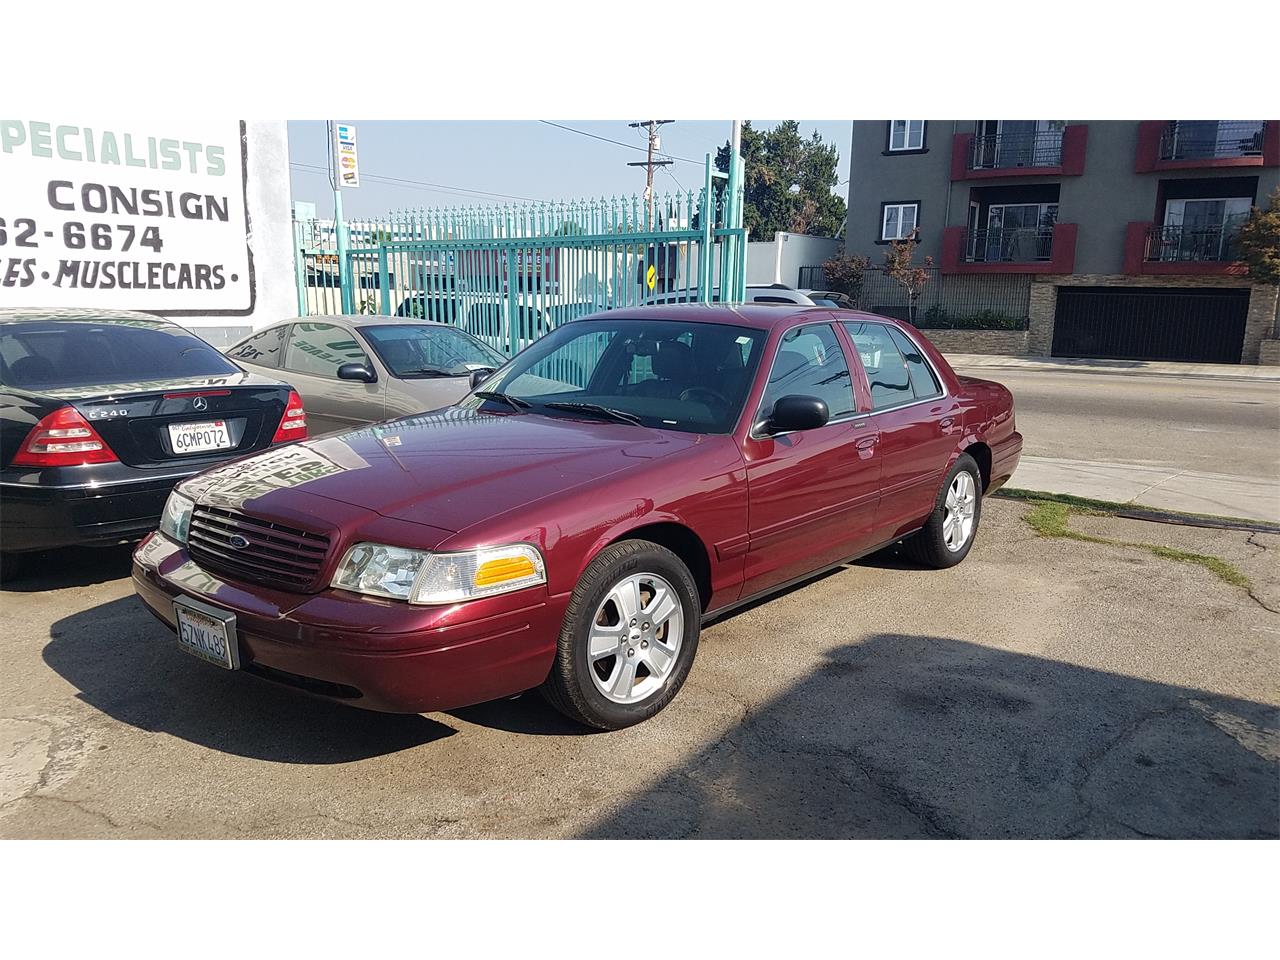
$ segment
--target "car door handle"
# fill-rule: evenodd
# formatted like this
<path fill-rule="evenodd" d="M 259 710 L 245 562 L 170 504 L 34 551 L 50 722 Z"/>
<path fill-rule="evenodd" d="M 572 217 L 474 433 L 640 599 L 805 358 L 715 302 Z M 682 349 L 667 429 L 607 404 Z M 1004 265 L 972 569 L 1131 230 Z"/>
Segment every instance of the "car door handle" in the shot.
<path fill-rule="evenodd" d="M 948 416 L 940 420 L 939 423 L 940 428 L 945 432 L 951 429 L 955 422 L 955 418 Z"/>
<path fill-rule="evenodd" d="M 877 444 L 879 437 L 877 436 L 869 436 L 857 440 L 855 446 L 860 450 L 870 450 Z"/>

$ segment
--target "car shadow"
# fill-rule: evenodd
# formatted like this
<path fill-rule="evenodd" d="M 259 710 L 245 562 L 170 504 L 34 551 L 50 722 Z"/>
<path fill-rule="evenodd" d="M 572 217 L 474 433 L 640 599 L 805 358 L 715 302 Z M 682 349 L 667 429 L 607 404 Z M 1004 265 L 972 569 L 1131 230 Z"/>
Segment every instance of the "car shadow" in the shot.
<path fill-rule="evenodd" d="M 423 716 L 376 713 L 322 700 L 244 673 L 223 671 L 179 651 L 173 633 L 152 617 L 138 599 L 130 595 L 55 621 L 43 653 L 44 662 L 78 690 L 76 697 L 117 720 L 145 731 L 163 733 L 221 752 L 274 762 L 316 764 L 342 763 L 398 752 L 438 740 L 456 732 L 449 726 Z"/>
<path fill-rule="evenodd" d="M 493 701 L 455 710 L 446 711 L 448 715 L 470 724 L 511 733 L 539 736 L 572 737 L 603 733 L 576 723 L 554 709 L 534 690 L 517 697 Z"/>
<path fill-rule="evenodd" d="M 1091 837 L 1266 838 L 1280 835 L 1280 712 L 1271 706 L 937 636 L 878 634 L 836 649 L 811 674 L 763 705 L 745 704 L 745 717 L 703 749 L 582 831 L 589 838 L 1006 838 Z"/>
<path fill-rule="evenodd" d="M 22 570 L 16 578 L 0 582 L 0 592 L 33 593 L 72 587 L 83 587 L 119 579 L 130 575 L 133 544 L 120 544 L 107 547 L 70 547 L 22 554 Z"/>

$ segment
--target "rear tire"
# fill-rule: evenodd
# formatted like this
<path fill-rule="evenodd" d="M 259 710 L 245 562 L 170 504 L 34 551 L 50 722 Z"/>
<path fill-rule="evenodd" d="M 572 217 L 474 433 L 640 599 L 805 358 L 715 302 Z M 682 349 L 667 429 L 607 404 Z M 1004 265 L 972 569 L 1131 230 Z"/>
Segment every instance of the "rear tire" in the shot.
<path fill-rule="evenodd" d="M 647 540 L 626 540 L 607 547 L 586 567 L 567 608 L 553 669 L 539 691 L 551 705 L 574 721 L 603 730 L 614 730 L 640 723 L 660 711 L 674 698 L 685 681 L 696 654 L 700 628 L 701 608 L 696 584 L 686 565 L 672 552 Z"/>
<path fill-rule="evenodd" d="M 942 569 L 957 565 L 967 557 L 977 535 L 982 509 L 982 476 L 976 461 L 969 454 L 962 454 L 948 473 L 938 494 L 934 509 L 922 529 L 903 541 L 903 552 L 913 560 L 931 568 Z"/>

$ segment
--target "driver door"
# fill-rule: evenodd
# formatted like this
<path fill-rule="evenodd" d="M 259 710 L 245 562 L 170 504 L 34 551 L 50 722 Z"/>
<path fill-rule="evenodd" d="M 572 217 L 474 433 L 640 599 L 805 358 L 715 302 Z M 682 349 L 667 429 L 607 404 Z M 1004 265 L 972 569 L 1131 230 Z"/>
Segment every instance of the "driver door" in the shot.
<path fill-rule="evenodd" d="M 857 410 L 849 359 L 830 323 L 800 325 L 784 333 L 773 358 L 760 408 L 743 449 L 748 481 L 748 541 L 743 598 L 779 586 L 872 547 L 880 478 L 879 434 L 874 419 Z M 816 396 L 826 402 L 831 419 L 821 428 L 771 436 L 757 427 L 780 397 L 788 395 Z"/>
<path fill-rule="evenodd" d="M 299 320 L 293 324 L 284 356 L 282 379 L 287 379 L 302 397 L 307 414 L 310 435 L 315 436 L 358 427 L 384 419 L 387 376 L 368 355 L 352 330 L 336 324 Z M 352 362 L 364 363 L 376 371 L 380 379 L 374 383 L 338 379 L 337 372 L 340 365 Z"/>

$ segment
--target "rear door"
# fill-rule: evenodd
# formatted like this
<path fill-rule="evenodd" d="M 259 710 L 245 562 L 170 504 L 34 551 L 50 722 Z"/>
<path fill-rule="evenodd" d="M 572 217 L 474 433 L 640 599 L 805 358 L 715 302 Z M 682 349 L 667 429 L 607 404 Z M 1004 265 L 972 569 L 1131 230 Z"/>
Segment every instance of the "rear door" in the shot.
<path fill-rule="evenodd" d="M 293 324 L 287 339 L 280 375 L 297 389 L 303 400 L 311 436 L 350 429 L 384 419 L 386 376 L 382 376 L 374 383 L 338 379 L 337 370 L 345 363 L 363 363 L 376 371 L 377 367 L 351 329 L 331 322 L 299 320 Z"/>
<path fill-rule="evenodd" d="M 911 339 L 890 324 L 846 320 L 844 328 L 857 350 L 868 384 L 873 418 L 879 430 L 882 462 L 882 479 L 876 521 L 878 539 L 887 540 L 919 527 L 933 508 L 943 473 L 963 431 L 962 412 L 956 399 L 946 396 L 940 381 Z"/>

